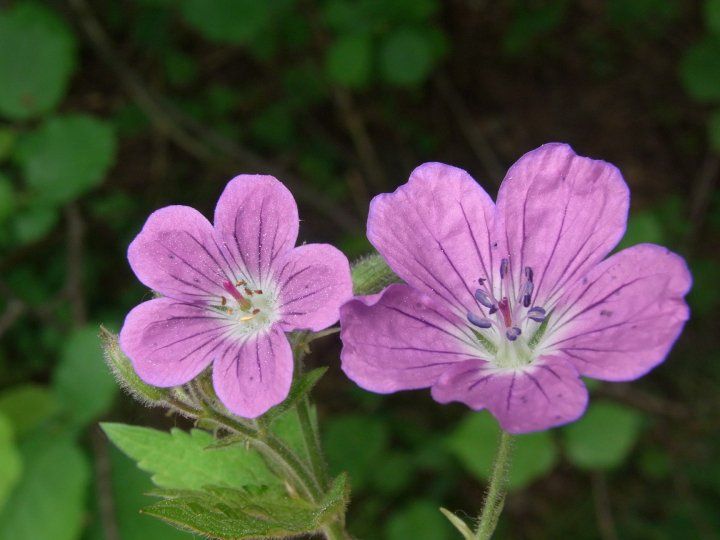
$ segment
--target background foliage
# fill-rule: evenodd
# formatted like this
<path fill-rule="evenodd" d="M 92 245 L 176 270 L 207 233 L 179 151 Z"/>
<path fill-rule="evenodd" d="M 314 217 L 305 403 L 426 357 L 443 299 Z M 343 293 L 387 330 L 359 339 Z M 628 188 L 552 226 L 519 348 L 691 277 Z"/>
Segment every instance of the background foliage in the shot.
<path fill-rule="evenodd" d="M 498 533 L 502 538 L 720 538 L 719 340 L 717 331 L 720 219 L 720 0 L 497 1 L 441 0 L 101 0 L 1 1 L 0 5 L 0 539 L 173 539 L 190 537 L 137 512 L 152 502 L 150 472 L 159 488 L 190 489 L 200 481 L 191 470 L 180 478 L 171 459 L 145 460 L 139 467 L 109 444 L 96 423 L 100 419 L 169 428 L 188 426 L 121 397 L 102 360 L 97 335 L 99 322 L 118 329 L 126 312 L 148 294 L 131 274 L 124 257 L 126 247 L 152 209 L 171 203 L 195 205 L 208 215 L 224 183 L 236 172 L 271 172 L 290 185 L 301 206 L 303 240 L 335 242 L 352 258 L 369 250 L 362 230 L 370 197 L 403 183 L 414 166 L 429 159 L 464 166 L 493 194 L 507 166 L 525 151 L 550 140 L 568 141 L 582 154 L 601 157 L 620 166 L 633 191 L 632 216 L 623 247 L 644 241 L 661 242 L 688 257 L 696 282 L 690 299 L 694 316 L 666 364 L 637 384 L 593 385 L 594 403 L 580 423 L 519 439 L 511 481 L 513 491 Z M 334 473 L 347 468 L 354 493 L 350 527 L 361 538 L 442 540 L 454 534 L 436 507 L 473 514 L 480 505 L 497 432 L 491 417 L 458 406 L 438 407 L 422 392 L 383 397 L 364 393 L 342 377 L 337 364 L 337 341 L 328 337 L 313 349 L 312 363 L 331 367 L 316 389 L 324 439 Z M 137 445 L 161 445 L 194 455 L 206 434 L 173 432 L 160 441 L 151 431 L 125 432 L 109 423 L 105 430 L 131 457 Z M 197 461 L 235 459 L 220 450 Z"/>

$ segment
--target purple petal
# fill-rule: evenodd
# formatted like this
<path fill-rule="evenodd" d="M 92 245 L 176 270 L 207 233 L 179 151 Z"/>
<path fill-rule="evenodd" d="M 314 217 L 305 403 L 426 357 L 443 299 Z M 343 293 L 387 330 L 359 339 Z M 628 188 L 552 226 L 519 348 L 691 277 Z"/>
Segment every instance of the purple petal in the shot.
<path fill-rule="evenodd" d="M 385 393 L 431 386 L 440 374 L 450 366 L 471 357 L 477 350 L 472 347 L 471 336 L 467 334 L 467 325 L 445 309 L 436 299 L 423 294 L 404 284 L 389 285 L 381 294 L 357 298 L 345 304 L 340 311 L 342 348 L 341 357 L 343 370 L 347 376 L 363 388 L 374 392 Z"/>
<path fill-rule="evenodd" d="M 523 269 L 530 266 L 534 274 L 534 304 L 543 306 L 563 288 L 581 277 L 608 254 L 618 242 L 625 231 L 629 199 L 628 188 L 617 168 L 605 162 L 577 156 L 569 146 L 562 144 L 547 144 L 526 154 L 510 168 L 499 190 L 497 206 L 499 223 L 497 236 L 502 237 L 510 257 L 511 279 L 517 291 L 520 287 Z"/>
<path fill-rule="evenodd" d="M 222 351 L 231 341 L 229 335 L 234 324 L 199 306 L 181 302 L 167 298 L 158 298 L 138 305 L 127 315 L 119 337 L 120 347 L 130 359 L 139 377 L 149 384 L 162 387 L 174 386 L 186 383 L 204 370 Z"/>
<path fill-rule="evenodd" d="M 486 408 L 495 416 L 504 430 L 510 433 L 524 433 L 546 429 L 573 421 L 582 415 L 587 405 L 588 393 L 572 364 L 558 357 L 540 357 L 532 365 L 520 370 L 499 370 L 480 360 L 470 360 L 453 366 L 444 373 L 432 388 L 433 399 L 441 403 L 459 401 L 477 410 Z"/>
<path fill-rule="evenodd" d="M 692 278 L 683 259 L 665 248 L 649 244 L 641 244 L 619 252 L 597 266 L 565 293 L 552 315 L 547 345 L 542 345 L 549 350 L 558 350 L 574 363 L 582 375 L 610 381 L 626 381 L 639 377 L 663 361 L 682 329 L 689 316 L 689 309 L 683 298 L 690 289 Z"/>
<path fill-rule="evenodd" d="M 166 296 L 189 301 L 205 300 L 223 295 L 222 282 L 228 279 L 233 279 L 234 274 L 228 267 L 226 256 L 220 250 L 211 224 L 198 212 L 192 208 L 183 206 L 170 206 L 158 210 L 151 214 L 142 230 L 129 246 L 128 253 L 128 260 L 135 274 L 142 283 Z"/>
<path fill-rule="evenodd" d="M 282 330 L 289 331 L 304 329 L 319 331 L 337 322 L 340 306 L 352 297 L 352 284 L 349 263 L 345 255 L 333 246 L 325 244 L 309 244 L 295 248 L 279 263 L 276 278 L 280 291 L 279 299 Z"/>
<path fill-rule="evenodd" d="M 269 274 L 271 265 L 278 257 L 283 256 L 294 247 L 297 238 L 299 221 L 296 203 L 288 189 L 273 176 L 253 175 L 239 175 L 229 182 L 216 205 L 214 223 L 219 235 L 230 253 L 234 264 L 238 267 L 246 270 L 255 284 L 260 286 Z"/>
<path fill-rule="evenodd" d="M 473 296 L 480 278 L 491 279 L 494 265 L 489 232 L 492 228 L 495 214 L 493 202 L 484 190 L 463 170 L 438 163 L 427 163 L 414 170 L 408 182 L 391 194 L 383 194 L 374 198 L 371 204 L 368 221 L 368 238 L 402 279 L 415 288 L 438 299 L 463 315 L 479 306 Z"/>
<path fill-rule="evenodd" d="M 246 418 L 254 418 L 260 416 L 273 406 L 283 401 L 288 395 L 292 379 L 293 369 L 293 361 L 291 347 L 285 335 L 276 325 L 270 331 L 250 338 L 225 352 L 213 365 L 213 385 L 218 396 L 224 405 L 233 413 Z"/>

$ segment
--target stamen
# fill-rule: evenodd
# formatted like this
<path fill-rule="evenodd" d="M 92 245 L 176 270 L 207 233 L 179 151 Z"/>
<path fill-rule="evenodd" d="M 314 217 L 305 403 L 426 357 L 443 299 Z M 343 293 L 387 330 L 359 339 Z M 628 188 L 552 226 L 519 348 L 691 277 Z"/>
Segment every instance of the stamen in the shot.
<path fill-rule="evenodd" d="M 497 312 L 498 310 L 498 306 L 496 305 L 492 305 L 494 306 L 490 307 L 488 313 L 491 315 Z"/>
<path fill-rule="evenodd" d="M 247 296 L 251 296 L 253 295 L 253 291 L 246 287 L 245 286 L 244 291 Z"/>
<path fill-rule="evenodd" d="M 262 293 L 264 292 L 260 289 L 256 289 L 258 290 L 254 290 L 254 293 L 260 295 L 264 294 Z"/>
<path fill-rule="evenodd" d="M 520 328 L 516 327 L 512 327 L 512 328 L 507 329 L 506 334 L 507 339 L 511 341 L 515 341 L 520 334 L 521 336 L 521 332 Z"/>
<path fill-rule="evenodd" d="M 533 272 L 532 268 L 528 266 L 524 270 L 526 279 L 531 283 L 533 282 Z"/>
<path fill-rule="evenodd" d="M 474 295 L 476 300 L 481 304 L 487 308 L 492 308 L 495 304 L 491 299 L 488 294 L 480 289 L 477 289 Z"/>
<path fill-rule="evenodd" d="M 222 306 L 226 306 L 227 302 L 227 300 L 224 296 L 222 297 L 221 298 L 221 304 Z"/>
<path fill-rule="evenodd" d="M 491 327 L 493 323 L 490 319 L 479 317 L 474 314 L 470 312 L 467 315 L 468 321 L 474 325 L 480 328 L 486 329 Z"/>
<path fill-rule="evenodd" d="M 507 274 L 509 265 L 509 259 L 505 258 L 501 260 L 500 271 L 500 279 L 504 279 Z"/>
<path fill-rule="evenodd" d="M 543 322 L 546 317 L 546 312 L 544 308 L 538 307 L 534 307 L 529 310 L 527 314 L 528 318 L 536 322 Z"/>
<path fill-rule="evenodd" d="M 241 308 L 245 310 L 249 309 L 252 305 L 246 298 L 242 296 L 232 283 L 228 281 L 224 281 L 222 284 L 223 288 L 240 304 Z"/>
<path fill-rule="evenodd" d="M 531 297 L 534 287 L 532 281 L 527 281 L 524 285 L 522 294 L 523 300 L 523 306 L 527 308 L 531 303 Z"/>

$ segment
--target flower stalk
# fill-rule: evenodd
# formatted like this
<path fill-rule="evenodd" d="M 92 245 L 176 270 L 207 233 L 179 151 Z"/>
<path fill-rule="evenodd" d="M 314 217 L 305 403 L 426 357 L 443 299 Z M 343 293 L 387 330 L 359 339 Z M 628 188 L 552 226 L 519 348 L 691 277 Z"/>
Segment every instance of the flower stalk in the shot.
<path fill-rule="evenodd" d="M 487 493 L 481 513 L 475 535 L 475 540 L 488 540 L 492 537 L 503 509 L 507 488 L 513 448 L 513 440 L 511 435 L 505 431 L 501 431 L 499 442 L 497 449 Z"/>

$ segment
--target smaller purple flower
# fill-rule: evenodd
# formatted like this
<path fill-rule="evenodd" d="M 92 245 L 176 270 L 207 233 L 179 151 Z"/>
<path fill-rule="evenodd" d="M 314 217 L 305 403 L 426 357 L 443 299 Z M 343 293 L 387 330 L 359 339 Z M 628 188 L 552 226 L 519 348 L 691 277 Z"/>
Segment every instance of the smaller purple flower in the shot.
<path fill-rule="evenodd" d="M 131 267 L 140 281 L 164 296 L 141 304 L 128 314 L 120 334 L 120 345 L 142 380 L 158 387 L 170 387 L 187 383 L 212 364 L 213 384 L 219 398 L 231 412 L 247 418 L 257 417 L 286 398 L 292 381 L 293 365 L 292 351 L 285 332 L 303 329 L 319 331 L 338 321 L 340 306 L 352 296 L 352 286 L 348 260 L 339 250 L 327 244 L 311 244 L 295 247 L 299 223 L 296 203 L 288 189 L 272 176 L 242 175 L 230 181 L 217 203 L 213 225 L 195 209 L 184 206 L 170 206 L 154 212 L 129 247 L 128 256 Z"/>
<path fill-rule="evenodd" d="M 430 387 L 434 399 L 441 403 L 460 401 L 477 410 L 488 409 L 507 432 L 520 433 L 540 430 L 576 420 L 586 409 L 588 395 L 580 375 L 612 382 L 637 379 L 664 360 L 690 314 L 684 298 L 692 282 L 684 259 L 660 246 L 642 243 L 607 257 L 625 232 L 629 201 L 629 191 L 618 170 L 610 164 L 576 155 L 567 144 L 547 144 L 523 156 L 509 171 L 500 188 L 497 203 L 463 170 L 433 162 L 417 167 L 406 185 L 372 200 L 368 221 L 368 238 L 405 284 L 392 285 L 379 294 L 354 299 L 341 308 L 342 368 L 349 377 L 365 389 L 381 393 Z"/>

